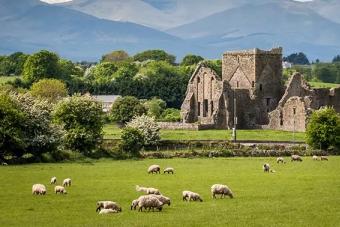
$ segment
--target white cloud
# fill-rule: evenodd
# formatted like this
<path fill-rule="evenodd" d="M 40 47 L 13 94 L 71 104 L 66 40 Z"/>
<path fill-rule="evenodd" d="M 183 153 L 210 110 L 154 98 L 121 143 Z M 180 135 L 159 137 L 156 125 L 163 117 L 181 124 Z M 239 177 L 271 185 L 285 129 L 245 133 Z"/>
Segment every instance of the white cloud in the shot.
<path fill-rule="evenodd" d="M 41 0 L 39 1 L 45 2 L 51 4 L 60 3 L 73 1 L 71 0 Z"/>
<path fill-rule="evenodd" d="M 314 0 L 295 0 L 293 1 L 302 2 L 312 2 Z"/>

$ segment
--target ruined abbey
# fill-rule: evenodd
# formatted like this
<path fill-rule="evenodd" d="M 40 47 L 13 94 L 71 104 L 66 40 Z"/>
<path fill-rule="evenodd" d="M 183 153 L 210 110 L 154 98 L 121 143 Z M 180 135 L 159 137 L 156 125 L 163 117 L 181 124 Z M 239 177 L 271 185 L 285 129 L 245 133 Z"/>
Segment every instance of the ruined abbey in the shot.
<path fill-rule="evenodd" d="M 215 71 L 208 67 L 203 63 L 199 64 L 190 79 L 187 89 L 186 96 L 181 108 L 181 115 L 184 123 L 199 125 L 199 128 L 212 128 L 229 129 L 234 127 L 234 123 L 239 128 L 247 129 L 264 128 L 293 131 L 305 131 L 307 120 L 311 112 L 324 106 L 333 106 L 337 112 L 340 112 L 340 88 L 332 89 L 312 89 L 303 79 L 302 75 L 297 73 L 292 76 L 286 87 L 282 79 L 282 48 L 275 48 L 267 51 L 257 49 L 242 51 L 233 51 L 224 53 L 222 59 L 222 75 L 218 75 Z"/>

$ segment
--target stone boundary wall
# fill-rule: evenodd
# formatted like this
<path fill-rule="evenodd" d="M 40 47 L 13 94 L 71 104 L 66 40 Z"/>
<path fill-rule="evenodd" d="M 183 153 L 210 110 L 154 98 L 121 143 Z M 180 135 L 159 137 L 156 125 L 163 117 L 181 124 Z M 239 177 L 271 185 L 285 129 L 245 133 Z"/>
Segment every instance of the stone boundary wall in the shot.
<path fill-rule="evenodd" d="M 204 125 L 193 123 L 172 122 L 157 122 L 159 127 L 162 129 L 176 130 L 177 129 L 196 130 L 213 129 L 215 129 L 215 125 L 211 124 L 204 124 Z"/>

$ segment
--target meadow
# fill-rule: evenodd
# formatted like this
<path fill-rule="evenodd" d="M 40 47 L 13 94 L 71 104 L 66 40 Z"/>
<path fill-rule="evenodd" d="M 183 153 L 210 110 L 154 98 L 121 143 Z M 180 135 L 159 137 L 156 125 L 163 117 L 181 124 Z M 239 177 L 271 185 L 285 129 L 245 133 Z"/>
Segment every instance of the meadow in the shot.
<path fill-rule="evenodd" d="M 332 83 L 316 82 L 307 82 L 314 88 L 335 88 L 340 87 L 340 84 Z"/>
<path fill-rule="evenodd" d="M 21 78 L 20 77 L 14 76 L 0 76 L 0 85 L 3 84 L 7 83 L 5 82 L 13 81 L 17 78 Z"/>
<path fill-rule="evenodd" d="M 160 129 L 160 135 L 162 140 L 232 140 L 232 130 L 202 130 L 198 131 L 192 130 L 170 130 Z M 301 132 L 295 132 L 295 135 L 291 132 L 275 130 L 237 130 L 237 139 L 242 140 L 259 140 L 282 141 L 293 141 L 295 137 L 295 141 L 305 141 L 305 133 Z M 121 129 L 114 124 L 106 124 L 104 127 L 104 139 L 119 139 L 121 134 Z"/>
<path fill-rule="evenodd" d="M 331 156 L 328 162 L 312 161 L 312 157 L 305 157 L 303 162 L 291 163 L 286 157 L 287 164 L 276 164 L 275 158 L 230 158 L 198 159 L 162 159 L 128 160 L 120 161 L 102 160 L 79 163 L 37 164 L 10 166 L 0 166 L 0 220 L 1 226 L 324 226 L 338 226 L 340 222 L 340 157 Z M 172 199 L 172 206 L 165 206 L 162 212 L 146 212 L 130 211 L 130 202 L 141 194 L 135 191 L 136 184 L 159 188 L 162 193 Z M 95 211 L 97 200 L 112 200 L 118 202 L 122 207 L 122 213 L 105 216 L 98 215 Z M 234 191 L 235 198 L 212 199 L 210 193 L 210 186 L 215 183 L 227 184 Z M 73 184 L 68 190 L 68 195 L 55 195 L 49 181 L 52 176 L 57 176 L 59 184 L 65 177 L 72 177 Z M 163 167 L 170 166 L 174 167 L 176 171 L 174 175 L 159 174 L 155 175 L 147 174 L 146 169 L 150 164 L 159 164 Z M 181 196 L 181 190 L 190 190 L 200 193 L 204 202 L 183 202 Z M 31 188 L 33 183 L 44 183 L 47 187 L 47 196 L 35 196 L 31 194 Z M 276 173 L 264 173 L 261 166 L 266 162 L 270 163 Z"/>

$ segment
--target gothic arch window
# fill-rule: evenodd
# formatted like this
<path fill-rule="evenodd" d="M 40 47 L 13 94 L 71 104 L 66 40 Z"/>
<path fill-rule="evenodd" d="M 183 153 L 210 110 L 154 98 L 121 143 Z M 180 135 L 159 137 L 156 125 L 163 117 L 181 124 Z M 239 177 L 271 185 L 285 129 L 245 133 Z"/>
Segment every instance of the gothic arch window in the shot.
<path fill-rule="evenodd" d="M 197 83 L 200 83 L 200 77 L 197 77 Z"/>
<path fill-rule="evenodd" d="M 238 89 L 239 85 L 239 81 L 237 81 L 237 86 L 236 86 Z"/>
<path fill-rule="evenodd" d="M 255 87 L 255 83 L 256 82 L 252 81 L 252 87 Z"/>

